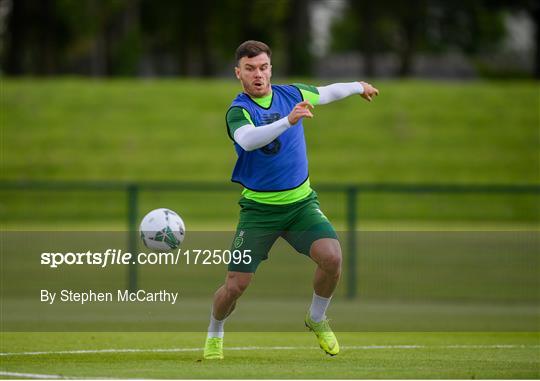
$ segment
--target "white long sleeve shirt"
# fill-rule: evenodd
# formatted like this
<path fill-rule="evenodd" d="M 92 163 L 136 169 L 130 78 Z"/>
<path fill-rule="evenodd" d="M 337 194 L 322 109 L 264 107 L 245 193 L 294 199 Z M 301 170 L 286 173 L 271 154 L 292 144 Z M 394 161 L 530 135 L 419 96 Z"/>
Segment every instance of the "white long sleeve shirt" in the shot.
<path fill-rule="evenodd" d="M 247 124 L 236 129 L 233 138 L 244 150 L 251 151 L 265 146 L 274 140 L 291 126 L 287 116 L 270 124 L 262 126 L 256 127 L 252 124 Z M 316 88 L 319 94 L 318 105 L 324 105 L 342 99 L 355 94 L 362 94 L 365 90 L 360 82 L 352 82 L 350 83 L 336 83 Z"/>

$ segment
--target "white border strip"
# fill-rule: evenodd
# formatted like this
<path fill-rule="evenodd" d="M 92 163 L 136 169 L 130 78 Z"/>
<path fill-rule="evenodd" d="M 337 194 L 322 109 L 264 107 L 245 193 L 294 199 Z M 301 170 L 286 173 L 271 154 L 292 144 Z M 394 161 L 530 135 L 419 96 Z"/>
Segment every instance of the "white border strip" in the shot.
<path fill-rule="evenodd" d="M 129 348 L 123 349 L 118 349 L 73 350 L 53 351 L 12 352 L 0 352 L 0 356 L 30 356 L 45 355 L 68 354 L 91 354 L 114 353 L 165 353 L 188 352 L 196 352 L 203 351 L 203 348 L 165 348 L 145 349 Z M 442 346 L 412 345 L 375 345 L 353 346 L 342 346 L 341 349 L 352 350 L 365 350 L 388 349 L 535 349 L 540 348 L 540 345 L 510 344 L 493 344 L 491 345 L 446 345 Z M 242 351 L 265 350 L 310 350 L 319 349 L 319 347 L 313 346 L 246 346 L 244 347 L 225 347 L 225 351 Z"/>
<path fill-rule="evenodd" d="M 75 379 L 98 380 L 111 380 L 111 378 L 95 377 L 84 377 L 68 376 L 53 374 L 40 374 L 30 373 L 14 372 L 0 371 L 0 376 L 4 376 L 17 377 L 27 379 Z M 131 380 L 138 380 L 136 379 L 128 379 Z"/>
<path fill-rule="evenodd" d="M 6 376 L 23 378 L 28 379 L 72 379 L 75 377 L 70 377 L 66 376 L 50 374 L 42 374 L 26 373 L 12 372 L 0 371 L 0 376 Z"/>

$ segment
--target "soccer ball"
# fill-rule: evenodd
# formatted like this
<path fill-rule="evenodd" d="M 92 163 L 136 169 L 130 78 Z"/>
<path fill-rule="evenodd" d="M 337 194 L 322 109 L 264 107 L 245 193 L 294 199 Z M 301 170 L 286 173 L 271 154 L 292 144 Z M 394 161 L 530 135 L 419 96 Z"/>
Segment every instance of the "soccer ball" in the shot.
<path fill-rule="evenodd" d="M 143 219 L 140 226 L 140 232 L 143 243 L 147 248 L 157 250 L 168 250 L 178 248 L 184 239 L 185 233 L 185 226 L 181 217 L 175 212 L 169 209 L 163 208 L 150 211 Z"/>

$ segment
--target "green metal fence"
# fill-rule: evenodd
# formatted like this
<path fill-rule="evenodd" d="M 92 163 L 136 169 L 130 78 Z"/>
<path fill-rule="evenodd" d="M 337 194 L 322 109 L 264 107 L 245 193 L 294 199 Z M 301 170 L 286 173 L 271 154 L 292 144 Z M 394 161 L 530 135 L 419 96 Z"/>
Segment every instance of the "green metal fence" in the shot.
<path fill-rule="evenodd" d="M 314 187 L 319 191 L 340 193 L 346 195 L 346 207 L 347 247 L 346 280 L 347 298 L 354 298 L 356 294 L 356 270 L 357 250 L 356 234 L 358 218 L 357 209 L 361 195 L 368 193 L 400 193 L 423 194 L 540 194 L 540 185 L 524 184 L 519 185 L 489 184 L 482 185 L 466 184 L 409 184 L 387 183 L 367 183 L 363 184 L 318 184 Z M 127 196 L 127 211 L 128 249 L 132 252 L 136 251 L 138 236 L 138 200 L 140 191 L 193 191 L 202 192 L 229 191 L 238 192 L 238 186 L 234 184 L 207 182 L 119 182 L 43 181 L 2 181 L 0 185 L 0 190 L 42 190 L 65 191 L 125 191 Z M 128 281 L 128 287 L 132 290 L 137 289 L 137 265 L 133 264 L 129 266 Z"/>

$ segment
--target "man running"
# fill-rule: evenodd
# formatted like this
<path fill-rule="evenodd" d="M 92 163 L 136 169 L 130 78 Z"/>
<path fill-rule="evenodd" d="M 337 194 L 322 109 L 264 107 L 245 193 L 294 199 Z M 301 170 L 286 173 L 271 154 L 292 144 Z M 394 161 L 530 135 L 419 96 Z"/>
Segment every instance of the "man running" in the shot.
<path fill-rule="evenodd" d="M 287 85 L 271 85 L 271 49 L 262 42 L 250 40 L 243 43 L 237 48 L 235 73 L 244 90 L 233 101 L 226 115 L 228 134 L 233 141 L 238 157 L 232 176 L 232 181 L 243 185 L 240 218 L 231 250 L 251 250 L 249 261 L 229 265 L 225 282 L 215 293 L 204 353 L 204 359 L 223 359 L 224 322 L 236 306 L 236 302 L 248 286 L 260 262 L 268 258 L 268 253 L 278 237 L 282 237 L 299 252 L 310 257 L 317 265 L 313 283 L 314 291 L 311 305 L 305 319 L 305 325 L 314 332 L 322 349 L 331 356 L 339 354 L 339 345 L 326 317 L 326 311 L 341 274 L 342 253 L 337 235 L 332 225 L 321 211 L 316 193 L 310 186 L 307 157 L 302 118 L 312 118 L 313 106 L 326 104 L 356 94 L 369 101 L 380 92 L 366 82 L 337 83 L 322 87 L 299 84 Z"/>

